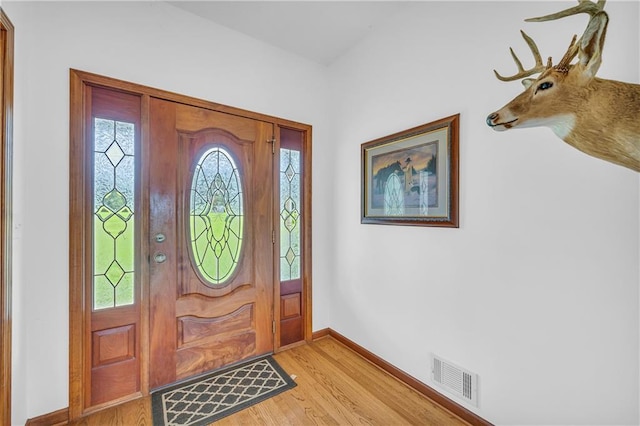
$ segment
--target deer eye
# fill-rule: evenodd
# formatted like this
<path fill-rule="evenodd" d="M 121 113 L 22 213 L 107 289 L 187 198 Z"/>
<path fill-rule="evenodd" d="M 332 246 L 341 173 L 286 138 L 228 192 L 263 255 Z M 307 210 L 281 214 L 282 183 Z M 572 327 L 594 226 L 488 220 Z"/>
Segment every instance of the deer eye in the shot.
<path fill-rule="evenodd" d="M 546 90 L 552 87 L 553 85 L 553 83 L 551 82 L 543 82 L 537 87 L 536 92 L 539 90 Z"/>

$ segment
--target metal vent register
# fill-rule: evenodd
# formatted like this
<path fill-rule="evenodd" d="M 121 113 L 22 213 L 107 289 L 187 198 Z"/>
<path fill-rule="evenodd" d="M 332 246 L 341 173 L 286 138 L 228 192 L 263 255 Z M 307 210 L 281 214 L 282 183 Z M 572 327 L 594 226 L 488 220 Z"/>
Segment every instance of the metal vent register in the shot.
<path fill-rule="evenodd" d="M 478 402 L 477 395 L 478 391 L 477 386 L 478 378 L 477 374 L 470 372 L 451 363 L 435 355 L 432 355 L 431 372 L 432 381 L 439 387 L 451 394 L 472 405 L 477 406 Z"/>

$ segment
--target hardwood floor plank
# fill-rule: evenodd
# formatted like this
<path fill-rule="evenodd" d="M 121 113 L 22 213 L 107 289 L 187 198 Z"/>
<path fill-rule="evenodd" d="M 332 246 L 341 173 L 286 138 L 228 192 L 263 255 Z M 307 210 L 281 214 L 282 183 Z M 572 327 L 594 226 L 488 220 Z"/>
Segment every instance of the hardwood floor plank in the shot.
<path fill-rule="evenodd" d="M 407 423 L 404 419 L 386 405 L 386 401 L 375 397 L 368 389 L 352 379 L 347 372 L 343 371 L 337 363 L 325 355 L 318 345 L 310 345 L 306 353 L 297 355 L 297 359 L 303 364 L 305 370 L 314 375 L 323 388 L 324 392 L 331 396 L 347 411 L 356 416 L 355 422 L 365 424 L 375 424 L 379 422 L 383 424 L 402 424 Z"/>
<path fill-rule="evenodd" d="M 91 426 L 95 425 L 116 426 L 128 426 L 132 425 L 141 426 L 152 426 L 151 401 L 150 397 L 141 398 L 121 404 L 115 407 L 103 410 L 82 418 L 68 424 L 76 426 Z"/>
<path fill-rule="evenodd" d="M 359 419 L 354 413 L 343 406 L 336 403 L 335 399 L 329 391 L 310 374 L 308 374 L 306 366 L 297 360 L 294 352 L 290 352 L 286 354 L 289 359 L 285 360 L 280 357 L 281 354 L 276 355 L 276 359 L 289 374 L 295 374 L 298 387 L 293 390 L 299 398 L 299 403 L 308 402 L 304 405 L 307 416 L 312 416 L 314 420 L 314 424 L 327 425 L 337 425 L 347 423 L 356 423 Z"/>
<path fill-rule="evenodd" d="M 336 424 L 371 424 L 370 420 L 362 416 L 353 405 L 349 398 L 345 396 L 342 390 L 332 384 L 330 378 L 322 371 L 314 367 L 311 360 L 316 356 L 311 348 L 308 347 L 302 352 L 290 355 L 294 358 L 289 371 L 293 374 L 298 375 L 296 381 L 301 384 L 308 380 L 314 383 L 312 386 L 305 386 L 304 393 L 313 399 L 314 407 L 318 408 L 322 407 L 326 411 L 326 415 L 330 417 Z M 307 392 L 311 388 L 314 392 Z M 326 424 L 325 421 L 320 424 Z"/>
<path fill-rule="evenodd" d="M 385 373 L 378 367 L 363 358 L 358 356 L 354 357 L 351 350 L 335 340 L 326 338 L 316 342 L 316 349 L 322 351 L 325 357 L 332 361 L 346 374 L 353 380 L 359 383 L 365 388 L 376 398 L 385 402 L 388 408 L 402 416 L 408 424 L 417 421 L 421 424 L 468 424 L 463 422 L 456 416 L 420 394 L 395 378 Z"/>
<path fill-rule="evenodd" d="M 295 375 L 296 387 L 281 394 L 218 421 L 215 426 L 249 425 L 272 426 L 326 425 L 420 425 L 455 426 L 468 424 L 416 391 L 385 372 L 333 338 L 328 336 L 309 344 L 295 347 L 275 355 L 276 360 L 288 374 Z M 96 413 L 69 424 L 80 425 L 118 426 L 123 425 L 152 425 L 150 397 L 137 399 Z"/>

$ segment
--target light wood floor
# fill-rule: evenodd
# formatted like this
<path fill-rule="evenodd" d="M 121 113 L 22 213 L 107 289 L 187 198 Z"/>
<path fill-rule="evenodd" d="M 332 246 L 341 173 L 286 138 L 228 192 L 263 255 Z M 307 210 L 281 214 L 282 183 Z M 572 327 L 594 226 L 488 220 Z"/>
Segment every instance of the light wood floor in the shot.
<path fill-rule="evenodd" d="M 325 337 L 310 344 L 301 346 L 276 354 L 275 358 L 288 374 L 296 376 L 297 387 L 221 420 L 215 425 L 272 425 L 276 426 L 293 425 L 442 425 L 451 426 L 468 424 L 378 368 L 331 337 Z M 150 398 L 143 398 L 92 415 L 70 424 L 110 426 L 123 425 L 151 425 Z"/>

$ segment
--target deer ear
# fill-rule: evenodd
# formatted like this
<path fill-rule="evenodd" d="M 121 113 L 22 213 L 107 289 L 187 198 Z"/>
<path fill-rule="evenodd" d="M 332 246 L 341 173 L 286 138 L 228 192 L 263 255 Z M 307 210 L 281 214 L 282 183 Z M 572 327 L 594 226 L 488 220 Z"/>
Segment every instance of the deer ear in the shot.
<path fill-rule="evenodd" d="M 521 82 L 523 86 L 527 89 L 537 80 L 532 78 L 526 78 L 528 79 L 523 79 Z"/>
<path fill-rule="evenodd" d="M 604 12 L 599 12 L 591 19 L 581 39 L 579 49 L 579 62 L 584 68 L 586 76 L 590 78 L 595 76 L 601 64 L 602 58 L 602 51 L 604 44 L 608 22 L 608 15 Z"/>

